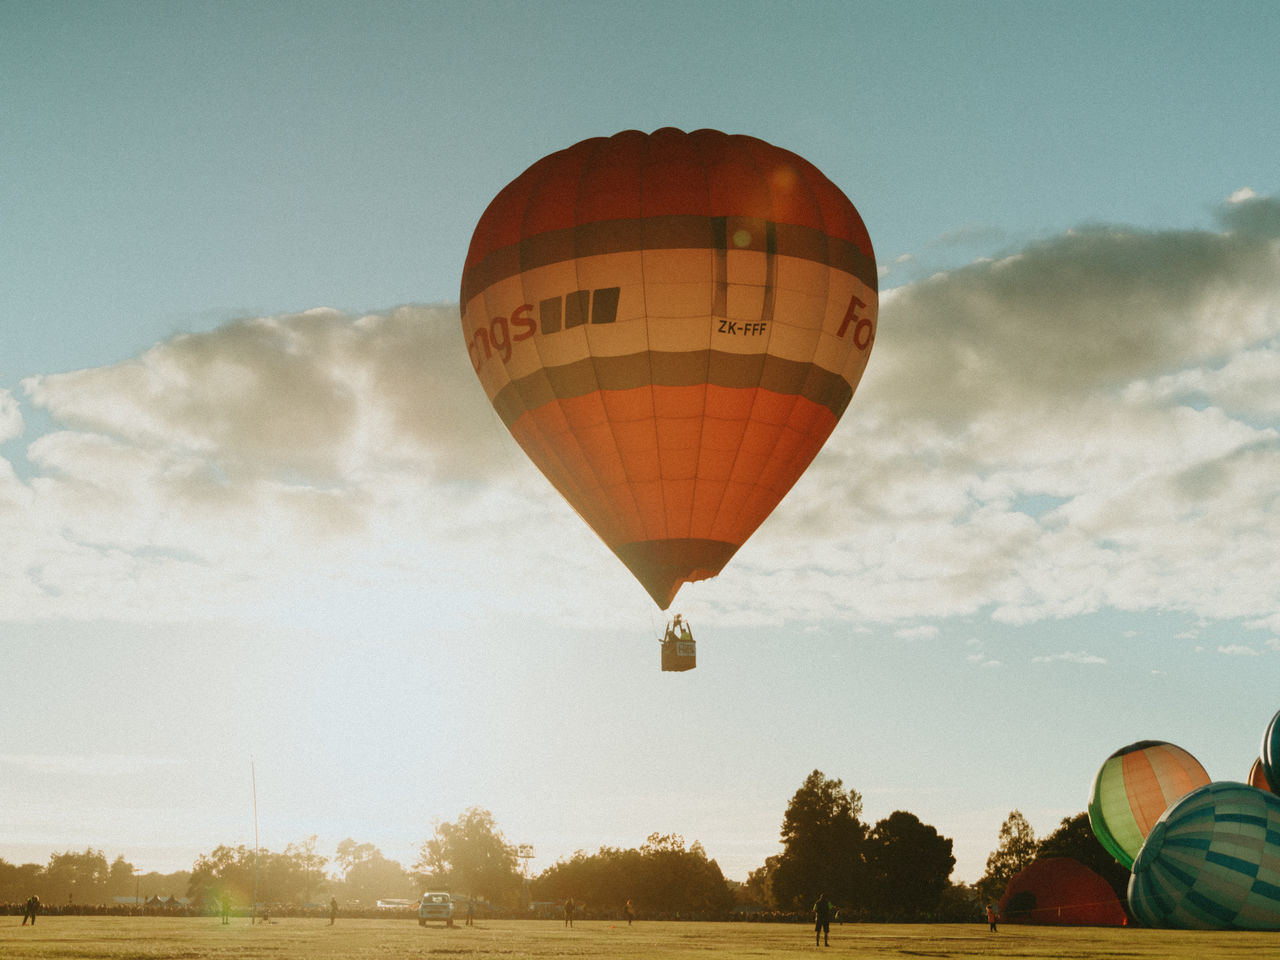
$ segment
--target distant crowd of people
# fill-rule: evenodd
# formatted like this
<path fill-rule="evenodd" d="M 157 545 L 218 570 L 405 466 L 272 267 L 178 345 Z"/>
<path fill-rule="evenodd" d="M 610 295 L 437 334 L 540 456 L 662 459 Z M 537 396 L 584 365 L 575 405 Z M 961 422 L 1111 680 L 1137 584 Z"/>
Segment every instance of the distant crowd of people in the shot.
<path fill-rule="evenodd" d="M 168 916 L 192 916 L 221 914 L 222 923 L 229 923 L 232 916 L 249 917 L 249 910 L 234 910 L 229 899 L 223 898 L 206 907 L 170 904 L 163 907 L 130 904 L 94 905 L 69 903 L 64 905 L 46 905 L 34 894 L 22 903 L 0 904 L 0 915 L 22 915 L 22 925 L 35 925 L 39 915 Z M 830 926 L 839 916 L 839 910 L 824 894 L 820 894 L 807 915 L 794 912 L 764 911 L 733 915 L 737 919 L 755 922 L 792 923 L 813 918 L 816 945 L 829 946 Z M 629 898 L 619 911 L 589 912 L 571 896 L 557 906 L 565 927 L 573 928 L 575 919 L 625 919 L 629 926 L 637 919 L 637 910 Z M 328 917 L 331 926 L 340 914 L 336 898 L 331 898 L 328 904 L 276 905 L 262 909 L 260 919 L 266 922 L 271 914 L 288 917 Z M 415 915 L 412 909 L 357 909 L 342 910 L 343 917 L 372 918 L 387 918 Z M 656 913 L 647 915 L 647 919 L 662 921 L 678 920 L 691 921 L 723 920 L 729 918 L 696 913 Z M 998 910 L 994 903 L 983 906 L 990 932 L 997 932 Z M 491 916 L 507 919 L 531 917 L 530 913 L 510 913 L 503 911 L 490 911 Z M 466 925 L 474 924 L 474 901 L 468 901 Z M 547 910 L 543 909 L 531 914 L 536 918 L 549 919 Z"/>
<path fill-rule="evenodd" d="M 195 916 L 207 912 L 186 906 L 157 907 L 145 905 L 123 904 L 96 904 L 70 903 L 60 904 L 41 901 L 34 895 L 26 901 L 18 903 L 0 903 L 0 915 L 7 916 L 23 915 L 25 923 L 35 924 L 35 917 L 48 915 L 53 916 Z"/>

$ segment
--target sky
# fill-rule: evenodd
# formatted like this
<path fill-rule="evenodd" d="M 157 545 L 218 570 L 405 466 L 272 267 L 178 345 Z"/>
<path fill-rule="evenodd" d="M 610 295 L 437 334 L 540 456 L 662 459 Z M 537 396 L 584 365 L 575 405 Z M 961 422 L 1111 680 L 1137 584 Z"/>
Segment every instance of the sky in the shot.
<path fill-rule="evenodd" d="M 349 836 L 410 867 L 435 825 L 482 806 L 510 842 L 534 845 L 533 873 L 578 850 L 640 846 L 651 832 L 683 834 L 740 881 L 777 851 L 786 803 L 814 768 L 861 794 L 867 823 L 906 809 L 954 841 L 955 881 L 976 881 L 1010 811 L 1021 810 L 1041 837 L 1086 806 L 1094 773 L 1111 752 L 1138 739 L 1170 740 L 1192 752 L 1215 780 L 1244 780 L 1280 697 L 1280 99 L 1280 8 L 1269 2 L 820 3 L 722 2 L 0 3 L 0 846 L 0 857 L 19 864 L 90 846 L 149 870 L 187 870 L 201 852 L 255 840 L 273 851 L 315 834 L 324 853 Z M 459 277 L 473 226 L 494 194 L 541 156 L 588 137 L 668 126 L 752 134 L 811 159 L 859 208 L 876 249 L 881 291 L 879 331 L 864 380 L 822 454 L 718 578 L 684 587 L 676 601 L 699 641 L 696 671 L 660 673 L 662 613 L 509 439 L 469 367 L 458 323 Z"/>

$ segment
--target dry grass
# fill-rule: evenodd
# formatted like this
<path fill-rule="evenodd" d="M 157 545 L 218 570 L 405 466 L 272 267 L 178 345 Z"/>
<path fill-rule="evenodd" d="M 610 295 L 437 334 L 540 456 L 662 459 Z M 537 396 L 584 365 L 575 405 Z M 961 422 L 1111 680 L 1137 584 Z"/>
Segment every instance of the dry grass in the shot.
<path fill-rule="evenodd" d="M 848 955 L 867 960 L 909 957 L 948 958 L 992 957 L 1067 960 L 1078 958 L 1150 958 L 1154 960 L 1221 960 L 1280 956 L 1280 933 L 1236 933 L 1004 926 L 994 935 L 983 925 L 834 925 L 829 949 L 815 948 L 812 929 L 801 925 L 638 922 L 634 925 L 582 921 L 569 931 L 556 921 L 486 921 L 472 928 L 418 927 L 414 921 L 341 920 L 332 927 L 324 920 L 286 919 L 264 925 L 238 920 L 225 927 L 216 919 L 48 917 L 41 918 L 37 927 L 22 927 L 17 916 L 0 921 L 0 956 L 8 960 L 51 960 L 55 958 L 118 960 L 249 960 L 338 960 L 427 960 L 535 960 L 558 957 L 700 960 L 711 955 L 727 960 Z"/>

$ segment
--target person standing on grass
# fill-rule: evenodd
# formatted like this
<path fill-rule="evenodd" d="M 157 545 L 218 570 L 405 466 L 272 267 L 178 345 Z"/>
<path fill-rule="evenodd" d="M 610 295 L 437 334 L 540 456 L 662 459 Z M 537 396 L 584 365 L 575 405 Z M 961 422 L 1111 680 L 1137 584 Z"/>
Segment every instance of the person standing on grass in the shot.
<path fill-rule="evenodd" d="M 338 914 L 338 904 L 335 897 L 331 897 L 329 908 L 330 920 L 330 925 L 334 925 Z"/>
<path fill-rule="evenodd" d="M 29 917 L 32 926 L 36 924 L 36 919 L 40 904 L 38 896 L 34 894 L 26 901 L 22 925 L 26 926 Z"/>
<path fill-rule="evenodd" d="M 821 941 L 822 945 L 829 946 L 829 933 L 830 923 L 836 909 L 824 893 L 819 895 L 813 906 L 813 910 L 815 921 L 815 947 Z"/>
<path fill-rule="evenodd" d="M 986 912 L 989 925 L 990 932 L 997 932 L 997 921 L 998 917 L 996 907 L 994 903 L 989 903 L 986 908 Z"/>
<path fill-rule="evenodd" d="M 571 897 L 565 900 L 564 909 L 564 923 L 566 927 L 571 928 L 573 927 L 574 914 L 576 906 L 575 901 Z"/>

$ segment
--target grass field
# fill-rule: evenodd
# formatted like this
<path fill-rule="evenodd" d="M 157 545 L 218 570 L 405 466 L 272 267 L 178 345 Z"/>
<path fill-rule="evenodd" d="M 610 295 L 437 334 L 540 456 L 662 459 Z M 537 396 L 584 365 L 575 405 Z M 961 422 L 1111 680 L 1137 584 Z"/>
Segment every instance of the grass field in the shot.
<path fill-rule="evenodd" d="M 570 931 L 556 921 L 488 921 L 471 928 L 419 927 L 414 921 L 342 920 L 332 927 L 325 920 L 289 919 L 253 926 L 241 918 L 224 927 L 217 918 L 46 917 L 41 918 L 36 928 L 20 926 L 20 917 L 0 917 L 0 956 L 7 960 L 48 960 L 52 958 L 107 958 L 111 960 L 191 960 L 195 958 L 293 960 L 352 958 L 356 960 L 411 960 L 417 958 L 496 960 L 531 960 L 560 957 L 747 960 L 751 958 L 844 955 L 870 959 L 911 957 L 946 958 L 988 957 L 1069 960 L 1076 958 L 1150 958 L 1154 960 L 1210 960 L 1280 956 L 1280 933 L 1159 931 L 1138 929 L 1004 926 L 992 935 L 984 925 L 834 925 L 829 949 L 815 948 L 811 927 L 784 924 L 638 922 L 633 925 L 583 921 Z"/>

